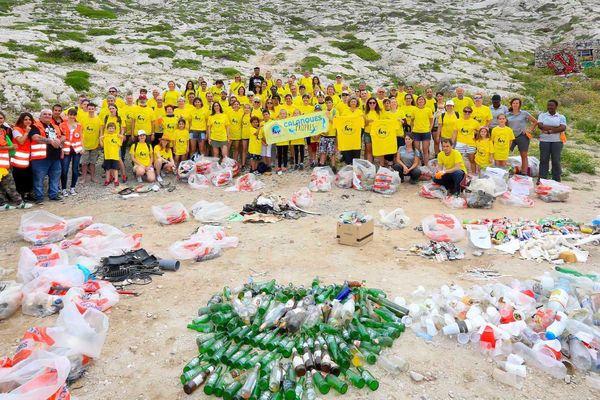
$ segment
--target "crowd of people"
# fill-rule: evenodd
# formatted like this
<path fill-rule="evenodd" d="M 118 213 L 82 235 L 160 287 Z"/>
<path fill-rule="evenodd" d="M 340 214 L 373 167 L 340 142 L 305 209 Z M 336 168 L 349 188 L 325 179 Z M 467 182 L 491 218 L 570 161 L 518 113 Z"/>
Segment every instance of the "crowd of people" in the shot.
<path fill-rule="evenodd" d="M 97 164 L 102 166 L 105 186 L 127 182 L 129 170 L 137 181 L 160 182 L 165 174 L 176 173 L 179 162 L 202 155 L 234 158 L 248 172 L 281 174 L 308 166 L 329 165 L 335 170 L 339 158 L 348 165 L 356 158 L 363 158 L 397 170 L 403 182 L 407 176 L 412 184 L 417 182 L 421 168 L 435 158 L 443 170 L 433 179 L 456 194 L 468 173 L 475 174 L 487 166 L 505 167 L 510 153 L 516 148 L 521 156 L 521 173 L 527 174 L 529 144 L 535 129 L 539 129 L 540 155 L 540 178 L 546 178 L 552 164 L 552 179 L 560 181 L 561 172 L 560 159 L 565 136 L 566 118 L 558 112 L 558 101 L 549 100 L 547 110 L 536 117 L 521 108 L 521 100 L 513 97 L 506 106 L 498 94 L 491 95 L 491 105 L 485 105 L 483 92 L 467 96 L 463 87 L 457 87 L 453 96 L 427 87 L 421 95 L 402 82 L 387 88 L 379 87 L 372 94 L 364 81 L 351 89 L 339 74 L 329 85 L 306 71 L 300 77 L 274 78 L 268 70 L 263 78 L 259 67 L 255 67 L 251 76 L 245 81 L 237 74 L 227 87 L 222 79 L 211 85 L 201 76 L 196 83 L 190 79 L 180 91 L 174 81 L 168 81 L 166 90 L 140 88 L 139 93 L 126 93 L 122 98 L 116 87 L 111 87 L 106 97 L 98 104 L 81 94 L 78 104 L 68 107 L 57 104 L 39 112 L 38 119 L 28 112 L 21 113 L 14 124 L 9 124 L 0 112 L 0 204 L 3 209 L 32 207 L 30 202 L 41 203 L 45 199 L 44 182 L 48 177 L 48 200 L 57 201 L 64 197 L 77 195 L 78 183 L 98 182 Z M 323 111 L 330 122 L 328 130 L 309 137 L 268 145 L 264 129 L 267 121 Z M 371 129 L 374 122 L 382 119 L 392 120 L 396 136 L 396 148 L 388 154 L 374 156 Z M 339 151 L 336 135 L 335 118 L 352 115 L 361 121 L 355 146 Z"/>

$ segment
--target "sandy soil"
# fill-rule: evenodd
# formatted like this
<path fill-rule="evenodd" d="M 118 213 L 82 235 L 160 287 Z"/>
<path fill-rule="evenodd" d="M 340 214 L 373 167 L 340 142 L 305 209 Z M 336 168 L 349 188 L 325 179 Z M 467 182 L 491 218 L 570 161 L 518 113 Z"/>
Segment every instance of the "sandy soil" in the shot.
<path fill-rule="evenodd" d="M 142 295 L 135 298 L 124 298 L 109 312 L 110 330 L 101 358 L 95 361 L 86 376 L 73 385 L 72 391 L 80 399 L 186 399 L 178 379 L 182 366 L 196 354 L 195 334 L 186 329 L 186 325 L 211 296 L 225 285 L 235 286 L 258 274 L 258 278 L 307 285 L 316 274 L 325 282 L 341 282 L 347 279 L 367 281 L 368 285 L 384 289 L 392 298 L 399 295 L 408 297 L 418 284 L 429 290 L 452 281 L 468 287 L 477 283 L 459 278 L 457 274 L 470 267 L 491 266 L 510 276 L 501 281 L 536 276 L 552 267 L 548 264 L 538 264 L 493 252 L 477 258 L 469 253 L 463 261 L 439 263 L 396 250 L 427 241 L 423 234 L 412 229 L 427 215 L 435 211 L 451 212 L 438 201 L 419 198 L 417 187 L 404 184 L 396 195 L 390 196 L 341 189 L 315 194 L 314 210 L 322 212 L 322 216 L 309 216 L 296 221 L 251 225 L 227 223 L 228 232 L 241 240 L 238 248 L 226 250 L 220 258 L 202 263 L 185 262 L 179 271 L 156 278 L 152 285 L 137 288 Z M 412 370 L 432 376 L 432 381 L 414 383 L 406 373 L 394 378 L 376 366 L 370 368 L 380 380 L 381 386 L 378 392 L 351 389 L 345 397 L 349 399 L 456 398 L 563 398 L 594 399 L 599 395 L 585 383 L 584 375 L 577 374 L 570 384 L 553 379 L 536 370 L 530 369 L 522 392 L 492 381 L 493 362 L 476 349 L 459 347 L 454 340 L 438 337 L 430 345 L 407 331 L 390 351 L 409 360 Z M 167 249 L 172 242 L 187 237 L 199 224 L 193 221 L 174 226 L 159 226 L 150 214 L 150 206 L 177 199 L 188 207 L 200 199 L 221 200 L 237 210 L 257 193 L 228 193 L 216 187 L 197 192 L 181 184 L 173 193 L 153 193 L 137 199 L 122 200 L 105 188 L 82 188 L 79 202 L 70 197 L 60 204 L 44 204 L 43 209 L 68 217 L 93 214 L 97 221 L 112 224 L 130 233 L 143 232 L 143 247 L 159 256 L 169 257 Z M 548 204 L 538 201 L 533 209 L 508 208 L 500 205 L 485 211 L 469 209 L 454 212 L 459 219 L 503 216 L 535 218 L 560 214 L 585 221 L 600 213 L 596 194 L 599 181 L 588 178 L 579 178 L 569 202 L 564 204 Z M 375 216 L 380 208 L 389 210 L 402 206 L 412 219 L 411 228 L 390 232 L 376 226 L 374 241 L 361 248 L 341 246 L 335 240 L 336 218 L 342 211 L 356 209 Z M 16 234 L 21 212 L 2 213 L 3 232 L 1 240 L 0 265 L 10 270 L 4 278 L 14 278 L 18 248 L 26 243 Z M 18 313 L 2 323 L 0 330 L 0 355 L 11 355 L 18 339 L 28 326 L 52 326 L 55 316 L 39 320 Z M 261 178 L 272 193 L 287 196 L 310 180 L 307 172 Z M 600 263 L 600 248 L 591 248 L 590 262 L 576 266 L 583 271 L 597 270 Z M 189 398 L 204 398 L 200 390 Z M 465 241 L 458 244 L 467 249 Z"/>

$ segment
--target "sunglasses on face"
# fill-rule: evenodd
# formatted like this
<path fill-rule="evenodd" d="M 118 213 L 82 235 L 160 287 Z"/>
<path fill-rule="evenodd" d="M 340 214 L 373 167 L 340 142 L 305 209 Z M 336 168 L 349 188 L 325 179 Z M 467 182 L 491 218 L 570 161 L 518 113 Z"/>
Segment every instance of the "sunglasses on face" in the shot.
<path fill-rule="evenodd" d="M 378 104 L 376 102 L 369 102 L 367 103 L 371 105 Z"/>
<path fill-rule="evenodd" d="M 468 114 L 472 113 L 472 111 L 464 110 L 463 112 L 464 114 Z"/>
<path fill-rule="evenodd" d="M 483 98 L 481 97 L 477 96 L 479 97 L 474 97 L 474 100 L 480 100 Z"/>

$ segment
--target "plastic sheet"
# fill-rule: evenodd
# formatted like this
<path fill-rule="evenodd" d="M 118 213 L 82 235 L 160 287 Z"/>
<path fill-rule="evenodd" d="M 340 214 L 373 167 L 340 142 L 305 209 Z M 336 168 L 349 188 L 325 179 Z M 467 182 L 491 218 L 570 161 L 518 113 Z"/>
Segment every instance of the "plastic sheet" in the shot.
<path fill-rule="evenodd" d="M 205 200 L 201 200 L 193 205 L 190 209 L 191 214 L 193 215 L 196 220 L 203 222 L 217 222 L 225 219 L 235 211 L 221 202 L 217 202 L 211 203 Z"/>
<path fill-rule="evenodd" d="M 16 312 L 17 309 L 21 307 L 22 299 L 22 284 L 18 283 L 14 281 L 0 281 L 0 320 L 6 319 Z"/>
<path fill-rule="evenodd" d="M 160 224 L 167 225 L 178 224 L 186 221 L 189 216 L 188 212 L 183 204 L 179 202 L 171 202 L 166 204 L 158 206 L 152 206 L 151 210 L 154 217 Z"/>
<path fill-rule="evenodd" d="M 451 242 L 455 242 L 459 241 L 465 237 L 465 232 L 460 221 L 452 214 L 435 214 L 426 217 L 422 222 L 422 228 L 425 235 L 432 240 L 436 241 Z"/>
<path fill-rule="evenodd" d="M 328 166 L 326 167 L 315 167 L 312 172 L 310 178 L 310 182 L 308 186 L 309 190 L 313 192 L 327 192 L 331 190 L 333 183 L 334 179 L 334 175 L 332 169 Z"/>
<path fill-rule="evenodd" d="M 353 187 L 358 190 L 365 191 L 372 190 L 375 180 L 376 172 L 376 167 L 370 162 L 366 160 L 358 159 L 353 159 Z"/>
<path fill-rule="evenodd" d="M 557 181 L 544 179 L 540 179 L 540 184 L 535 187 L 535 192 L 540 199 L 545 202 L 565 202 L 568 198 L 572 189 L 571 187 Z"/>
<path fill-rule="evenodd" d="M 353 176 L 353 166 L 347 165 L 340 169 L 336 175 L 335 182 L 337 187 L 347 189 L 352 188 Z"/>
<path fill-rule="evenodd" d="M 307 187 L 303 187 L 296 191 L 292 196 L 290 201 L 294 205 L 299 208 L 303 209 L 307 209 L 311 207 L 313 203 L 313 196 L 311 192 Z"/>
<path fill-rule="evenodd" d="M 392 194 L 396 192 L 400 183 L 400 178 L 397 172 L 396 172 L 384 167 L 380 167 L 376 175 L 373 187 L 373 191 L 378 193 L 385 194 Z"/>
<path fill-rule="evenodd" d="M 194 173 L 189 176 L 188 181 L 188 183 L 192 189 L 201 189 L 208 188 L 209 186 L 209 181 L 207 177 L 205 175 L 197 173 Z"/>
<path fill-rule="evenodd" d="M 239 177 L 235 182 L 234 186 L 233 186 L 224 190 L 229 191 L 252 192 L 254 191 L 261 190 L 265 187 L 263 182 L 259 181 L 254 174 L 248 173 Z"/>
<path fill-rule="evenodd" d="M 385 212 L 385 210 L 379 210 L 379 223 L 387 229 L 402 229 L 410 224 L 410 218 L 407 216 L 402 208 L 396 208 L 396 209 L 388 213 Z"/>
<path fill-rule="evenodd" d="M 466 209 L 467 207 L 467 203 L 466 199 L 462 197 L 458 197 L 453 195 L 449 195 L 442 200 L 442 203 L 446 206 L 452 209 Z"/>
<path fill-rule="evenodd" d="M 431 182 L 426 182 L 421 188 L 419 194 L 423 197 L 430 199 L 444 199 L 448 195 L 448 191 L 444 186 Z"/>

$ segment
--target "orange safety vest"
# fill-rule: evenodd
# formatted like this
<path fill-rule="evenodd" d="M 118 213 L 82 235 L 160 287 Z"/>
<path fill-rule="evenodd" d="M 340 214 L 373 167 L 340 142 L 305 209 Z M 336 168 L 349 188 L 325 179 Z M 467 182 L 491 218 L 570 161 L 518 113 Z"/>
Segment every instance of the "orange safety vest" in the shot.
<path fill-rule="evenodd" d="M 26 138 L 23 144 L 20 144 L 16 138 L 14 142 L 17 146 L 14 156 L 10 160 L 11 165 L 16 168 L 26 168 L 29 166 L 30 162 L 31 142 L 27 134 L 23 129 L 18 127 L 14 127 L 12 131 L 18 131 Z"/>
<path fill-rule="evenodd" d="M 32 139 L 31 142 L 31 160 L 38 160 L 45 159 L 47 155 L 47 144 L 38 142 Z M 45 130 L 43 124 L 39 120 L 35 120 L 34 124 L 40 132 L 40 136 L 45 138 L 46 136 Z M 61 133 L 60 127 L 56 124 L 54 120 L 51 120 L 50 123 L 54 128 L 56 132 L 58 137 L 62 136 Z"/>
<path fill-rule="evenodd" d="M 9 150 L 7 149 L 3 149 L 5 150 L 0 150 L 0 168 L 9 169 L 10 167 L 10 161 Z M 3 132 L 0 136 L 0 146 L 8 146 L 8 142 L 6 139 L 6 133 L 4 130 Z"/>
<path fill-rule="evenodd" d="M 81 124 L 77 123 L 72 134 L 67 121 L 64 121 L 60 126 L 61 130 L 65 136 L 65 140 L 63 146 L 63 152 L 65 155 L 69 155 L 72 147 L 75 153 L 78 154 L 82 153 L 83 149 L 82 138 L 82 128 Z"/>

